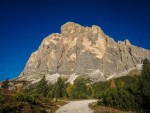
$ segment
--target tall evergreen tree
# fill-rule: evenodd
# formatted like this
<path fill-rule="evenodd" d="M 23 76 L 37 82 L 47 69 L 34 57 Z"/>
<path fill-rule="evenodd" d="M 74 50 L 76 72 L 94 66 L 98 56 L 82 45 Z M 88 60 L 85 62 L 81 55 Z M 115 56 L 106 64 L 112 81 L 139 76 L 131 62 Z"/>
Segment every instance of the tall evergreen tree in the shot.
<path fill-rule="evenodd" d="M 45 97 L 47 96 L 48 92 L 48 86 L 45 76 L 45 74 L 42 79 L 41 79 L 37 85 L 36 92 L 41 95 Z"/>
<path fill-rule="evenodd" d="M 141 73 L 142 75 L 141 79 L 142 85 L 142 90 L 145 96 L 146 95 L 150 100 L 150 61 L 147 59 L 145 59 L 143 63 L 143 68 Z"/>
<path fill-rule="evenodd" d="M 141 85 L 140 83 L 141 87 L 141 91 L 143 99 L 143 103 L 142 104 L 144 108 L 145 109 L 149 111 L 150 113 L 150 107 L 149 109 L 150 103 L 150 61 L 146 58 L 143 62 L 143 66 L 141 74 L 142 74 L 141 79 Z"/>
<path fill-rule="evenodd" d="M 58 98 L 62 98 L 66 96 L 65 85 L 65 84 L 62 78 L 60 77 L 59 77 L 56 84 L 55 90 L 55 94 L 56 102 Z"/>

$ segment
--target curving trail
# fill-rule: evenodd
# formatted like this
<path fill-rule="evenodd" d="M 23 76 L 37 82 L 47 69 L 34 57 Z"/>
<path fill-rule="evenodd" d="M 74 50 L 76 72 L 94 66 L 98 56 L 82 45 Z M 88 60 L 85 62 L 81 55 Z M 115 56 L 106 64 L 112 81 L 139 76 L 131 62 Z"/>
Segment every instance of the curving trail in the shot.
<path fill-rule="evenodd" d="M 55 113 L 93 113 L 93 110 L 90 109 L 88 105 L 93 102 L 96 102 L 98 100 L 82 100 L 78 101 L 71 101 L 67 104 L 59 108 Z"/>

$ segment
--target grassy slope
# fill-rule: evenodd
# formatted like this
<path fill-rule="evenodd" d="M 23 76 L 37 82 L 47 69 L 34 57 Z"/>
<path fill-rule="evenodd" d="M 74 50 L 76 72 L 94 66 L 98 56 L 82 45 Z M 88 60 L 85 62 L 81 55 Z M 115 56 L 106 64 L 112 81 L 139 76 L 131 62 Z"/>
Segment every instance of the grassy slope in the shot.
<path fill-rule="evenodd" d="M 54 113 L 59 107 L 60 106 L 65 105 L 63 104 L 67 104 L 63 101 L 53 102 L 49 100 L 42 98 L 41 98 L 39 103 L 35 104 L 33 104 L 26 102 L 20 102 L 15 99 L 15 96 L 18 95 L 18 92 L 15 92 L 7 90 L 2 90 L 1 88 L 0 93 L 1 97 L 0 100 L 3 100 L 0 103 L 0 113 L 4 113 L 8 112 L 11 113 L 15 112 L 26 113 L 43 113 L 47 112 Z"/>

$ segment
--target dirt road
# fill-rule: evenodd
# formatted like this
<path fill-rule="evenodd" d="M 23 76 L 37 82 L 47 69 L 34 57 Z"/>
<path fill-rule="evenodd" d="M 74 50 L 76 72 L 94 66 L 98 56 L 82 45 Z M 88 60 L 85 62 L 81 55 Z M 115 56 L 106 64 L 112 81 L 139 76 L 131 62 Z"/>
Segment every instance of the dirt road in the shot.
<path fill-rule="evenodd" d="M 95 102 L 98 100 L 82 100 L 78 101 L 71 101 L 67 104 L 59 108 L 55 113 L 93 113 L 93 110 L 92 110 L 88 107 L 89 103 Z"/>

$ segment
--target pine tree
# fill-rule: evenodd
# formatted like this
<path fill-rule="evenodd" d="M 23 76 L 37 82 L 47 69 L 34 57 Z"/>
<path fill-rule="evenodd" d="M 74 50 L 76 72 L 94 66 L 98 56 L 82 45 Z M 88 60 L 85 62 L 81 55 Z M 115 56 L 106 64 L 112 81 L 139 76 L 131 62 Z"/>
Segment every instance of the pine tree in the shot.
<path fill-rule="evenodd" d="M 141 79 L 141 85 L 140 83 L 141 87 L 141 91 L 143 99 L 143 103 L 142 104 L 144 108 L 145 109 L 150 111 L 149 107 L 150 105 L 150 61 L 147 59 L 146 58 L 143 62 L 143 66 L 141 74 L 142 74 Z"/>
<path fill-rule="evenodd" d="M 143 63 L 143 68 L 141 73 L 142 75 L 141 79 L 143 87 L 142 88 L 144 95 L 146 95 L 150 100 L 150 61 L 147 59 L 145 59 Z"/>
<path fill-rule="evenodd" d="M 65 85 L 65 84 L 62 78 L 60 77 L 59 77 L 56 84 L 55 90 L 55 94 L 56 102 L 58 98 L 62 98 L 66 96 Z"/>
<path fill-rule="evenodd" d="M 48 86 L 45 76 L 45 74 L 42 79 L 41 79 L 37 85 L 36 92 L 37 93 L 45 97 L 48 95 Z"/>

